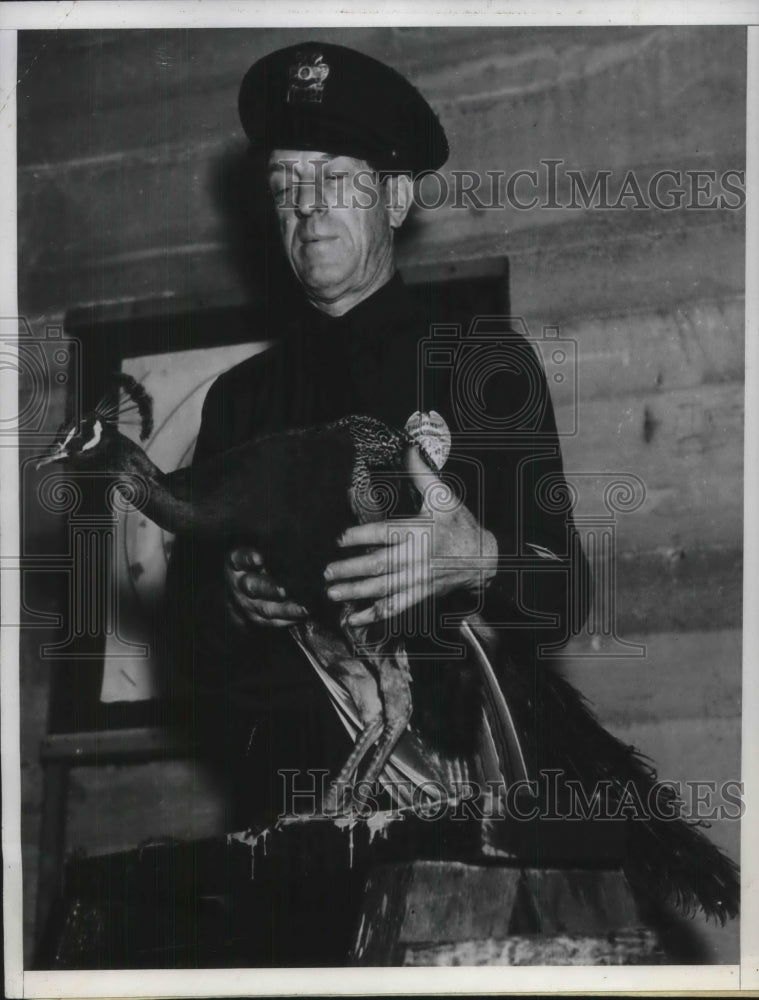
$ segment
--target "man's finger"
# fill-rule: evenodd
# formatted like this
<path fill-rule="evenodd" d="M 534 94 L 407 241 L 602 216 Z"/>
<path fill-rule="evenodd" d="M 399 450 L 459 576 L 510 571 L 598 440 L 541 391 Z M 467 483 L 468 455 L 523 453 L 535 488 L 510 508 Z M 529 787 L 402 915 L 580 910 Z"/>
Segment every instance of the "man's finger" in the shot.
<path fill-rule="evenodd" d="M 294 602 L 286 601 L 287 602 L 275 603 L 276 615 L 294 620 L 299 620 L 308 616 L 308 612 L 306 608 Z"/>
<path fill-rule="evenodd" d="M 422 601 L 426 592 L 422 587 L 415 587 L 408 590 L 404 590 L 381 598 L 368 608 L 353 614 L 347 619 L 349 625 L 354 626 L 368 625 L 373 622 L 393 617 L 407 610 Z"/>
<path fill-rule="evenodd" d="M 327 566 L 324 575 L 326 581 L 353 579 L 382 575 L 386 573 L 390 564 L 388 548 L 383 546 L 373 552 L 335 562 Z"/>
<path fill-rule="evenodd" d="M 358 580 L 342 582 L 336 587 L 330 587 L 327 594 L 330 599 L 341 602 L 360 599 L 382 597 L 389 593 L 392 584 L 390 575 L 386 574 L 378 577 L 370 577 Z"/>
<path fill-rule="evenodd" d="M 263 560 L 261 554 L 256 550 L 250 547 L 238 547 L 229 554 L 229 562 L 232 568 L 236 570 L 246 570 L 261 569 L 263 566 Z"/>
<path fill-rule="evenodd" d="M 328 588 L 327 594 L 330 599 L 341 602 L 369 598 L 377 598 L 402 592 L 408 590 L 422 591 L 428 584 L 429 573 L 426 565 L 413 562 L 408 558 L 408 549 L 400 546 L 389 550 L 389 566 L 386 572 L 380 575 L 348 580 L 339 580 Z"/>
<path fill-rule="evenodd" d="M 387 545 L 390 531 L 392 527 L 386 520 L 348 527 L 337 542 L 342 547 L 350 547 L 362 545 Z"/>
<path fill-rule="evenodd" d="M 238 578 L 238 588 L 247 596 L 253 598 L 260 598 L 273 601 L 280 600 L 285 596 L 284 590 L 276 585 L 271 579 L 264 576 L 259 573 L 246 573 Z"/>
<path fill-rule="evenodd" d="M 231 587 L 231 597 L 238 608 L 248 617 L 252 615 L 264 619 L 290 617 L 294 619 L 301 619 L 308 616 L 308 611 L 296 602 L 266 599 L 258 596 L 251 597 L 238 587 Z"/>
<path fill-rule="evenodd" d="M 292 619 L 278 618 L 271 618 L 260 615 L 251 612 L 248 618 L 248 622 L 255 625 L 267 627 L 292 627 L 295 623 Z"/>
<path fill-rule="evenodd" d="M 260 615 L 268 620 L 281 619 L 299 620 L 307 616 L 308 613 L 305 608 L 293 602 L 282 602 L 259 600 L 255 602 L 255 609 Z"/>

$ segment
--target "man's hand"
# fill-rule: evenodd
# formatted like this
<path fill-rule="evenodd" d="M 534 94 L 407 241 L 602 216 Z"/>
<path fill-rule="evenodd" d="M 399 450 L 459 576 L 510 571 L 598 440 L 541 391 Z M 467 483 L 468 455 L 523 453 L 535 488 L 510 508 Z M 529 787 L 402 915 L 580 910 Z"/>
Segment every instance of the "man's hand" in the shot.
<path fill-rule="evenodd" d="M 254 548 L 242 547 L 230 552 L 225 565 L 225 579 L 230 600 L 230 611 L 237 624 L 242 626 L 247 623 L 279 627 L 288 627 L 308 616 L 307 610 L 286 598 L 285 591 L 274 582 L 264 569 L 261 555 Z"/>
<path fill-rule="evenodd" d="M 338 543 L 343 547 L 376 546 L 370 553 L 331 563 L 325 571 L 329 597 L 338 602 L 374 599 L 374 603 L 366 609 L 351 615 L 347 621 L 352 625 L 363 625 L 398 614 L 431 596 L 440 596 L 459 589 L 473 590 L 489 581 L 496 573 L 498 549 L 494 536 L 480 525 L 468 509 L 452 497 L 449 489 L 425 464 L 415 447 L 408 453 L 407 466 L 424 499 L 420 516 L 409 521 L 370 523 L 348 528 Z"/>

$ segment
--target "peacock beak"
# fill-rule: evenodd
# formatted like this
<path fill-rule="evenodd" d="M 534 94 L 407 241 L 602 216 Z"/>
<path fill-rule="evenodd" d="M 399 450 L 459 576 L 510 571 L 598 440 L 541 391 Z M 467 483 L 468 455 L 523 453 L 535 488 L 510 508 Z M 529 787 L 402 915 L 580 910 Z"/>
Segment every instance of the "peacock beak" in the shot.
<path fill-rule="evenodd" d="M 47 465 L 64 459 L 68 457 L 68 453 L 65 449 L 60 448 L 50 455 L 46 456 L 38 461 L 35 468 L 38 470 Z"/>

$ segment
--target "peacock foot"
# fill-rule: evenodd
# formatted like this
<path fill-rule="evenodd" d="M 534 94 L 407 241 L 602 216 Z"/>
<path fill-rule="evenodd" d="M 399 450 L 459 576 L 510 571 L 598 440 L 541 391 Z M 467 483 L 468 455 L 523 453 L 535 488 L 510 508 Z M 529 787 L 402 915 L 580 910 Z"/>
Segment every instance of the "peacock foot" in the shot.
<path fill-rule="evenodd" d="M 352 788 L 358 769 L 368 752 L 377 742 L 384 728 L 383 718 L 379 716 L 368 723 L 358 737 L 355 745 L 348 759 L 337 776 L 331 784 L 323 800 L 322 809 L 325 814 L 343 813 L 349 811 L 352 794 Z"/>
<path fill-rule="evenodd" d="M 379 731 L 372 744 L 374 749 L 363 777 L 364 781 L 371 785 L 377 781 L 394 750 L 401 736 L 408 725 L 412 714 L 412 702 L 410 686 L 410 673 L 405 653 L 399 653 L 394 657 L 382 657 L 377 664 L 378 682 L 384 708 L 383 720 Z"/>
<path fill-rule="evenodd" d="M 411 712 L 409 704 L 408 711 L 404 711 L 401 715 L 383 724 L 382 730 L 366 769 L 363 780 L 370 786 L 377 782 L 381 773 L 388 761 L 408 724 Z"/>

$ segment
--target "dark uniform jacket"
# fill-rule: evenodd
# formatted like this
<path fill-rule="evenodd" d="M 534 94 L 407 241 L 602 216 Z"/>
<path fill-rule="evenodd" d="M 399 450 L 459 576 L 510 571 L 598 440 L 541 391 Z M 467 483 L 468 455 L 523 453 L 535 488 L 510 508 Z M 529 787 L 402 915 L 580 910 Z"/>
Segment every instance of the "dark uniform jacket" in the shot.
<path fill-rule="evenodd" d="M 258 435 L 316 425 L 352 414 L 369 414 L 401 429 L 415 410 L 438 411 L 454 435 L 451 455 L 443 470 L 475 516 L 497 537 L 502 566 L 483 594 L 468 596 L 470 607 L 499 629 L 514 658 L 537 657 L 541 644 L 561 644 L 585 616 L 584 602 L 571 621 L 572 582 L 585 567 L 567 506 L 556 502 L 564 482 L 553 411 L 536 351 L 514 333 L 495 340 L 480 326 L 443 342 L 431 341 L 427 310 L 414 301 L 398 275 L 344 316 L 334 319 L 307 305 L 275 345 L 221 375 L 208 392 L 194 458 L 196 463 Z M 346 759 L 350 744 L 321 684 L 286 629 L 260 626 L 238 627 L 228 617 L 222 579 L 223 552 L 205 549 L 188 538 L 176 541 L 170 572 L 167 620 L 172 623 L 173 657 L 185 685 L 185 720 L 229 768 L 240 767 L 249 807 L 278 811 L 279 769 L 328 769 L 333 773 Z M 309 491 L 309 482 L 293 482 L 292 490 Z"/>

